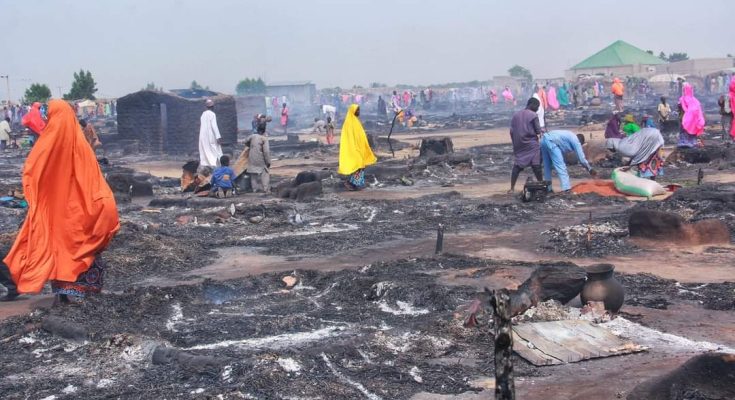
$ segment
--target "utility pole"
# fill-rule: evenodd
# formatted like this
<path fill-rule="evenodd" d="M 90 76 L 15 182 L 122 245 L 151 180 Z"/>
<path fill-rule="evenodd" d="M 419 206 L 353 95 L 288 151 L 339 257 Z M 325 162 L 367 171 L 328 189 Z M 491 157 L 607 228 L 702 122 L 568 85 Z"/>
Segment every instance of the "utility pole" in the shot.
<path fill-rule="evenodd" d="M 10 105 L 11 99 L 11 95 L 9 81 L 9 75 L 2 75 L 0 78 L 4 78 L 6 81 L 7 95 L 7 99 L 8 105 Z"/>
<path fill-rule="evenodd" d="M 15 78 L 16 81 L 21 83 L 18 87 L 21 94 L 24 94 L 27 89 L 28 89 L 30 84 L 33 80 L 29 78 Z M 19 97 L 19 103 L 20 103 L 24 102 L 23 97 Z"/>

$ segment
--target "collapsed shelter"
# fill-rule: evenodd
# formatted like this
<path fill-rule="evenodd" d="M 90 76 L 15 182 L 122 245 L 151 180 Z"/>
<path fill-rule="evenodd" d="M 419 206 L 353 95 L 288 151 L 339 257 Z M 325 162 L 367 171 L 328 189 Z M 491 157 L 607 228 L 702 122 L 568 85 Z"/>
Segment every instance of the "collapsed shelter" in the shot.
<path fill-rule="evenodd" d="M 147 153 L 182 154 L 194 153 L 198 151 L 198 140 L 201 114 L 205 109 L 205 98 L 210 98 L 214 101 L 218 127 L 221 133 L 223 146 L 233 146 L 237 141 L 237 117 L 234 97 L 207 91 L 197 91 L 196 96 L 190 96 L 186 93 L 172 93 L 144 90 L 124 96 L 118 100 L 118 131 L 122 141 L 137 141 L 140 152 Z"/>
<path fill-rule="evenodd" d="M 266 86 L 266 95 L 270 97 L 280 97 L 285 96 L 290 105 L 308 106 L 312 105 L 317 94 L 316 85 L 308 81 L 300 81 L 296 82 L 286 82 L 272 83 Z"/>

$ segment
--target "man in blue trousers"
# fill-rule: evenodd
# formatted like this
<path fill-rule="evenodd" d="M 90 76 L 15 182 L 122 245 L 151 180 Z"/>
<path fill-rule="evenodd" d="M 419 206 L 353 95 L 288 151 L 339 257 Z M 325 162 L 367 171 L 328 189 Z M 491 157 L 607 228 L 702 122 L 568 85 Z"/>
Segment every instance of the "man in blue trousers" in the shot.
<path fill-rule="evenodd" d="M 560 180 L 562 191 L 569 191 L 571 186 L 569 177 L 564 159 L 564 153 L 575 151 L 580 164 L 585 167 L 591 176 L 595 177 L 596 173 L 592 168 L 586 159 L 583 149 L 584 135 L 575 135 L 572 131 L 558 130 L 554 130 L 543 135 L 540 144 L 544 170 L 544 180 L 552 181 L 551 172 L 552 165 Z M 552 187 L 549 187 L 550 192 Z"/>

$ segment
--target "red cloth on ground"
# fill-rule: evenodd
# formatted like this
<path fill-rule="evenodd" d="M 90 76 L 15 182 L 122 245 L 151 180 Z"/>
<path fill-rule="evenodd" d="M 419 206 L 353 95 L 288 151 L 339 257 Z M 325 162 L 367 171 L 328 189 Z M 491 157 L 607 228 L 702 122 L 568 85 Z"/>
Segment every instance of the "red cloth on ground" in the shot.
<path fill-rule="evenodd" d="M 624 196 L 625 195 L 616 190 L 613 180 L 588 180 L 575 185 L 571 189 L 572 193 L 577 194 L 595 193 L 601 196 L 611 197 Z"/>

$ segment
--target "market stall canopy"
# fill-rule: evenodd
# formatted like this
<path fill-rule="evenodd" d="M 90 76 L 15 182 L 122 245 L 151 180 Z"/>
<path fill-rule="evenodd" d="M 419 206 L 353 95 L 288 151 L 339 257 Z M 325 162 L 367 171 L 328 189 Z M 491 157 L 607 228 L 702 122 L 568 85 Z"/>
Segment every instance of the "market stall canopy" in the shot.
<path fill-rule="evenodd" d="M 89 100 L 85 100 L 79 103 L 78 102 L 78 106 L 83 108 L 90 107 L 96 107 L 96 103 L 93 101 Z"/>

